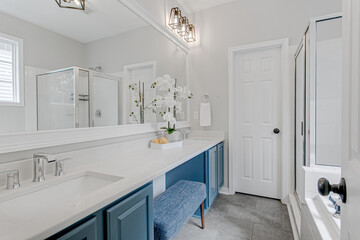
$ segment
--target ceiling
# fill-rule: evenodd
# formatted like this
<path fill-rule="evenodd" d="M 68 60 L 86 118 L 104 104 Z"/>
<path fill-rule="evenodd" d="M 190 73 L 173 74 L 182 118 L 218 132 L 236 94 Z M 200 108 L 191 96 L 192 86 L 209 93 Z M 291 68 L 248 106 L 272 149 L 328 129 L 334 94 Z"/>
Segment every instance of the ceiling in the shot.
<path fill-rule="evenodd" d="M 1 0 L 1 6 L 0 11 L 44 28 L 61 34 L 78 41 L 84 43 L 115 35 L 147 25 L 146 23 L 116 0 L 86 0 L 87 11 L 83 11 L 59 8 L 55 0 Z"/>
<path fill-rule="evenodd" d="M 223 4 L 235 1 L 236 0 L 177 0 L 184 8 L 187 12 L 192 13 L 194 13 L 202 11 L 206 9 L 210 8 Z"/>

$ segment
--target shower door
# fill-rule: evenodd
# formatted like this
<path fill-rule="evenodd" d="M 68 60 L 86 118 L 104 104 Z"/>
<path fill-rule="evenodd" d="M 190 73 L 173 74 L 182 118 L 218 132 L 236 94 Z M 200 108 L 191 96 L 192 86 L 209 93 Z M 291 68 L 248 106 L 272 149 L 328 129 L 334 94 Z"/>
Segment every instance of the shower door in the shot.
<path fill-rule="evenodd" d="M 37 76 L 37 130 L 53 130 L 74 128 L 76 124 L 75 119 L 76 112 L 74 95 L 75 93 L 75 72 L 71 68 L 54 72 L 42 74 Z"/>
<path fill-rule="evenodd" d="M 304 191 L 301 183 L 302 175 L 302 166 L 304 166 L 306 161 L 306 128 L 305 124 L 306 112 L 306 63 L 306 38 L 305 35 L 302 41 L 299 46 L 295 56 L 295 147 L 295 157 L 295 191 L 298 197 L 304 196 Z"/>

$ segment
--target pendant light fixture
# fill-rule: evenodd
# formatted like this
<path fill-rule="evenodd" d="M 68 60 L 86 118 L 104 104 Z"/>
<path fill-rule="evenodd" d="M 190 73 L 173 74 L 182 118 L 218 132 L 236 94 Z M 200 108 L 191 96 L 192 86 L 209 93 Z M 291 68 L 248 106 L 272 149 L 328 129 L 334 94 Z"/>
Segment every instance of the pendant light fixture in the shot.
<path fill-rule="evenodd" d="M 173 29 L 179 29 L 181 26 L 181 19 L 182 21 L 181 10 L 177 7 L 171 9 L 169 21 L 169 26 Z"/>
<path fill-rule="evenodd" d="M 187 17 L 182 17 L 181 22 L 181 24 L 179 30 L 177 32 L 179 35 L 183 37 L 189 34 L 189 21 Z"/>
<path fill-rule="evenodd" d="M 62 8 L 67 8 L 81 10 L 85 10 L 85 0 L 55 0 L 59 7 Z"/>
<path fill-rule="evenodd" d="M 195 28 L 193 24 L 190 24 L 189 27 L 189 33 L 183 38 L 188 42 L 194 42 L 196 41 L 196 37 Z"/>
<path fill-rule="evenodd" d="M 174 33 L 177 32 L 179 36 L 183 38 L 185 41 L 190 42 L 195 42 L 196 40 L 195 26 L 193 24 L 189 24 L 189 20 L 186 16 L 182 16 L 180 8 L 176 7 L 173 7 L 170 12 L 170 16 L 168 25 L 174 30 Z"/>

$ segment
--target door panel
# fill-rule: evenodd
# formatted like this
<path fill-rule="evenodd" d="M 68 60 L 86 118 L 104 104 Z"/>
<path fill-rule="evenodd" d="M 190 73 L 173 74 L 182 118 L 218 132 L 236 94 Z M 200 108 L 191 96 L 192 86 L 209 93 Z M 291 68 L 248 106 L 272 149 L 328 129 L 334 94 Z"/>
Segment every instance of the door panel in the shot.
<path fill-rule="evenodd" d="M 218 156 L 218 189 L 220 192 L 220 190 L 224 183 L 224 145 L 225 144 L 221 143 L 217 146 Z"/>
<path fill-rule="evenodd" d="M 153 240 L 153 215 L 152 211 L 153 199 L 153 193 L 152 184 L 143 189 L 117 204 L 106 211 L 107 237 L 108 240 Z"/>
<path fill-rule="evenodd" d="M 360 109 L 360 86 L 359 82 L 360 70 L 359 66 L 360 58 L 360 47 L 359 49 L 360 35 L 359 33 L 360 25 L 359 19 L 360 15 L 360 0 L 343 0 L 343 7 L 344 13 L 343 22 L 343 65 L 342 100 L 342 140 L 341 144 L 342 148 L 342 176 L 346 179 L 347 193 L 347 202 L 341 206 L 341 239 L 350 240 L 359 239 L 360 233 L 359 223 L 360 221 L 360 183 L 359 179 L 360 171 L 360 144 L 359 140 L 360 132 L 360 123 L 359 119 Z"/>
<path fill-rule="evenodd" d="M 218 193 L 218 164 L 217 153 L 217 149 L 218 148 L 214 147 L 213 148 L 209 150 L 209 206 L 211 206 L 214 201 L 215 200 Z"/>
<path fill-rule="evenodd" d="M 281 48 L 268 49 L 243 53 L 238 53 L 235 57 L 234 67 L 235 79 L 236 100 L 235 104 L 236 108 L 235 119 L 236 124 L 235 131 L 235 144 L 236 148 L 235 159 L 236 176 L 235 191 L 269 197 L 276 198 L 280 198 L 280 184 L 279 177 L 280 173 L 279 144 L 280 136 L 273 133 L 273 128 L 280 128 L 280 119 L 279 115 L 280 103 L 281 53 Z"/>

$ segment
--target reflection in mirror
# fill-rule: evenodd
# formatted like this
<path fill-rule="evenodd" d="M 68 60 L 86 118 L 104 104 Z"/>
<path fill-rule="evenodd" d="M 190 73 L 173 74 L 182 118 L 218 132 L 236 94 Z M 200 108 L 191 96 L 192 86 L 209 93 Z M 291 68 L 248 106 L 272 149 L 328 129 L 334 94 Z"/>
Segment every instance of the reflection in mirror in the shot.
<path fill-rule="evenodd" d="M 187 70 L 187 54 L 156 30 L 116 0 L 86 1 L 86 11 L 60 8 L 55 1 L 42 0 L 34 1 L 18 0 L 3 0 L 0 9 L 0 22 L 5 23 L 0 25 L 0 133 L 110 126 L 121 124 L 134 124 L 164 122 L 158 111 L 154 111 L 152 104 L 159 94 L 158 90 L 152 86 L 157 78 L 167 74 L 176 80 L 176 85 L 185 87 L 188 85 Z M 181 109 L 175 111 L 177 121 L 187 121 L 187 101 L 183 100 Z"/>

